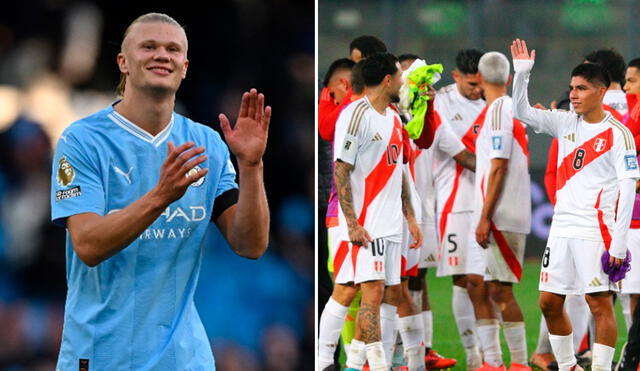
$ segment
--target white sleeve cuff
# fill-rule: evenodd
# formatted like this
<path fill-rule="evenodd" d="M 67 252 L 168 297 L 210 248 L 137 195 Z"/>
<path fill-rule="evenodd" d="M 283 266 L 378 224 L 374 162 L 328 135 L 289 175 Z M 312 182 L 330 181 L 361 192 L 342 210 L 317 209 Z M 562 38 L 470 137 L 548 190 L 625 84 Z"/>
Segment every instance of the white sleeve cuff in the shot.
<path fill-rule="evenodd" d="M 513 62 L 514 67 L 514 71 L 517 73 L 523 72 L 526 73 L 531 71 L 533 67 L 534 63 L 534 60 L 516 59 L 514 59 Z"/>

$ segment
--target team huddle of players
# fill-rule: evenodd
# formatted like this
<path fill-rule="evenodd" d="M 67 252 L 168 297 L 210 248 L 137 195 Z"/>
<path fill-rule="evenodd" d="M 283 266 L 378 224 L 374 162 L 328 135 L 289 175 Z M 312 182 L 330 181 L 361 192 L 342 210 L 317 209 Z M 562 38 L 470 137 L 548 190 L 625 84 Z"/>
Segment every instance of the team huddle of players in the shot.
<path fill-rule="evenodd" d="M 499 334 L 501 327 L 510 353 L 509 370 L 530 370 L 523 315 L 511 288 L 521 280 L 526 236 L 530 231 L 531 206 L 527 126 L 554 137 L 545 184 L 555 206 L 549 239 L 543 256 L 540 279 L 541 337 L 531 361 L 542 369 L 581 370 L 576 357 L 590 321 L 594 324 L 591 334 L 591 370 L 611 370 L 617 333 L 611 293 L 623 290 L 626 308 L 628 328 L 640 291 L 640 269 L 628 254 L 634 243 L 640 255 L 640 239 L 633 229 L 640 226 L 640 209 L 635 206 L 638 172 L 635 138 L 639 133 L 640 106 L 635 104 L 640 88 L 640 60 L 631 61 L 624 77 L 625 62 L 611 49 L 592 53 L 571 72 L 566 110 L 545 108 L 528 102 L 527 87 L 536 55 L 523 40 L 515 39 L 510 47 L 511 61 L 502 53 L 466 49 L 457 53 L 454 83 L 436 90 L 426 85 L 420 93 L 429 96 L 422 133 L 410 136 L 403 126 L 413 118 L 398 105 L 408 74 L 426 64 L 416 55 L 389 55 L 383 42 L 373 36 L 362 36 L 351 42 L 351 57 L 334 61 L 326 75 L 318 109 L 318 124 L 321 137 L 333 145 L 333 182 L 326 220 L 334 288 L 319 320 L 318 370 L 335 370 L 334 354 L 342 336 L 347 370 L 443 369 L 455 366 L 456 360 L 443 357 L 431 348 L 433 323 L 424 276 L 428 268 L 435 268 L 437 277 L 450 276 L 453 283 L 453 312 L 466 357 L 466 370 L 506 370 L 501 351 Z M 639 367 L 626 351 L 621 364 L 629 370 Z M 512 98 L 508 94 L 508 85 L 513 84 Z"/>

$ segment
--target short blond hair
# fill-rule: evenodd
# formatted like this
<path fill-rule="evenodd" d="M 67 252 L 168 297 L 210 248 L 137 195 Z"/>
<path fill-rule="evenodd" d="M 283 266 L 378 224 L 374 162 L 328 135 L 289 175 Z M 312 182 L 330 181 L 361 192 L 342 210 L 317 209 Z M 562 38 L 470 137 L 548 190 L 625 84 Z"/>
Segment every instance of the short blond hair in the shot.
<path fill-rule="evenodd" d="M 152 12 L 140 16 L 131 23 L 127 28 L 124 33 L 121 45 L 121 53 L 124 49 L 126 39 L 134 25 L 140 23 L 160 23 L 169 24 L 182 29 L 186 36 L 186 32 L 183 26 L 179 24 L 176 20 L 168 15 L 162 13 L 158 13 Z M 126 75 L 121 72 L 119 81 L 116 92 L 117 92 L 118 96 L 123 97 L 126 83 Z M 188 47 L 188 40 L 187 45 Z"/>

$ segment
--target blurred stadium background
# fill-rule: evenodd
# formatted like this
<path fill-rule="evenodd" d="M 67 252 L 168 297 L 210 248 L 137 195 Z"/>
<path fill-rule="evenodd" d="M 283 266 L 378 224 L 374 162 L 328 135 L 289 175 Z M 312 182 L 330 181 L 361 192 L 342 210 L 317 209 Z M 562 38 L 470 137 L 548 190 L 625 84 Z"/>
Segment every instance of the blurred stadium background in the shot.
<path fill-rule="evenodd" d="M 508 47 L 516 37 L 525 39 L 530 49 L 536 49 L 536 61 L 529 90 L 532 104 L 539 102 L 548 107 L 551 100 L 557 100 L 568 87 L 570 71 L 591 51 L 602 48 L 614 48 L 624 56 L 627 62 L 640 56 L 640 28 L 636 25 L 640 15 L 640 2 L 632 0 L 372 0 L 318 0 L 318 78 L 322 79 L 332 61 L 349 56 L 349 43 L 356 37 L 362 35 L 375 35 L 385 42 L 389 51 L 397 55 L 411 53 L 426 59 L 427 63 L 443 63 L 445 71 L 436 89 L 454 82 L 450 72 L 455 68 L 455 55 L 462 48 L 477 48 L 487 51 L 499 51 L 511 58 Z M 527 264 L 529 275 L 523 279 L 538 280 L 540 259 L 547 238 L 553 209 L 545 192 L 543 179 L 551 137 L 535 134 L 529 130 L 530 169 L 532 185 L 532 231 L 528 238 L 526 255 L 531 261 Z M 323 186 L 323 179 L 319 179 L 318 208 L 319 232 L 319 280 L 318 311 L 322 310 L 331 292 L 331 284 L 326 271 L 326 231 L 323 224 L 329 190 Z M 447 316 L 438 324 L 438 310 L 434 309 L 435 347 L 441 351 L 449 350 L 448 344 L 438 348 L 438 336 L 442 340 L 452 336 L 459 343 L 453 320 L 450 314 L 450 280 L 431 280 L 429 284 L 432 300 L 436 292 L 448 293 L 434 301 L 442 304 Z M 518 295 L 535 297 L 525 309 L 531 311 L 533 318 L 526 320 L 531 354 L 537 338 L 539 314 L 537 307 L 537 284 L 525 286 Z M 328 161 L 322 157 L 327 145 L 319 138 L 319 167 L 330 166 Z M 439 329 L 447 329 L 445 334 L 439 333 Z M 440 291 L 440 284 L 449 289 Z"/>
<path fill-rule="evenodd" d="M 223 112 L 235 118 L 242 92 L 254 86 L 265 94 L 274 111 L 265 163 L 265 181 L 272 214 L 272 237 L 268 253 L 258 261 L 241 260 L 221 244 L 219 233 L 212 227 L 204 249 L 204 259 L 196 302 L 214 350 L 218 370 L 303 370 L 313 363 L 314 324 L 313 281 L 314 136 L 314 2 L 286 0 L 276 1 L 240 0 L 213 3 L 211 8 L 198 9 L 176 1 L 135 2 L 111 1 L 36 0 L 7 2 L 0 13 L 0 371 L 54 370 L 59 345 L 66 288 L 64 248 L 64 231 L 50 224 L 49 193 L 52 149 L 63 129 L 74 120 L 99 110 L 114 101 L 119 72 L 115 62 L 124 30 L 137 16 L 150 11 L 167 13 L 185 26 L 189 40 L 189 73 L 177 96 L 177 111 L 218 130 L 217 114 Z"/>

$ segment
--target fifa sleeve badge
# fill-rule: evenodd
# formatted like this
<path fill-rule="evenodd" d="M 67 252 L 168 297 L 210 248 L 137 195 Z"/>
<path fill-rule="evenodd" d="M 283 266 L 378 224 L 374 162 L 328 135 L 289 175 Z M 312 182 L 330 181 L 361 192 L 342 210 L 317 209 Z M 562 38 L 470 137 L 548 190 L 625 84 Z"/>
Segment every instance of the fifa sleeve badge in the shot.
<path fill-rule="evenodd" d="M 492 138 L 493 150 L 502 150 L 503 144 L 502 137 L 498 136 L 493 136 Z"/>
<path fill-rule="evenodd" d="M 638 168 L 637 160 L 636 156 L 632 155 L 626 155 L 624 158 L 625 163 L 626 167 L 626 170 L 630 171 L 631 170 L 637 170 Z"/>

